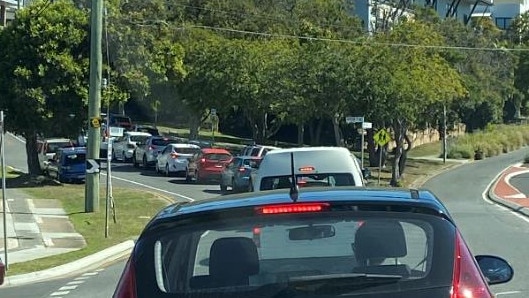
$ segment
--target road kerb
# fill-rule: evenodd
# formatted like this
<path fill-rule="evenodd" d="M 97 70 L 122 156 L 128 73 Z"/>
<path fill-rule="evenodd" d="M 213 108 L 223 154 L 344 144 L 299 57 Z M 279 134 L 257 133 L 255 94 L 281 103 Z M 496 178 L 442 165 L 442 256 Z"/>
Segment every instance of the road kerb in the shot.
<path fill-rule="evenodd" d="M 129 255 L 135 243 L 133 240 L 129 240 L 80 259 L 69 263 L 48 269 L 35 272 L 17 275 L 13 276 L 9 276 L 9 270 L 2 287 L 6 287 L 31 283 L 64 277 L 74 274 L 78 272 L 95 269 L 104 265 L 120 259 Z"/>
<path fill-rule="evenodd" d="M 494 192 L 495 189 L 500 180 L 505 178 L 503 173 L 512 167 L 518 165 L 512 165 L 505 168 L 495 179 L 494 184 L 493 182 L 487 192 L 487 196 L 489 200 L 493 201 L 493 202 L 508 208 L 515 212 L 516 212 L 524 216 L 529 217 L 529 208 L 521 206 L 513 202 L 504 199 L 497 196 Z M 526 173 L 529 173 L 529 169 L 525 171 L 521 171 L 516 174 L 518 175 Z M 509 179 L 517 175 L 508 175 Z"/>

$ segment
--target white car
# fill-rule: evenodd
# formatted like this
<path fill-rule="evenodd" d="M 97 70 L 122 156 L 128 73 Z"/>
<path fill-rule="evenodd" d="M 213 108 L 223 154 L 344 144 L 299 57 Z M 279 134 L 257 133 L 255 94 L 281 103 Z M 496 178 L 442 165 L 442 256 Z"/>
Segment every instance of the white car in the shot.
<path fill-rule="evenodd" d="M 170 176 L 174 175 L 182 177 L 186 177 L 188 172 L 189 165 L 190 159 L 192 159 L 195 154 L 199 153 L 201 149 L 198 145 L 190 144 L 176 143 L 172 143 L 167 145 L 163 151 L 157 156 L 156 168 L 156 172 L 165 174 L 165 176 Z"/>
<path fill-rule="evenodd" d="M 257 191 L 269 190 L 281 188 L 290 188 L 292 185 L 291 153 L 293 154 L 294 164 L 294 174 L 296 177 L 296 183 L 299 187 L 326 186 L 332 187 L 337 186 L 365 186 L 365 182 L 362 170 L 357 158 L 352 155 L 347 148 L 339 147 L 304 147 L 302 148 L 278 149 L 268 152 L 261 163 L 258 170 L 253 173 L 251 179 L 252 186 L 250 190 Z"/>
<path fill-rule="evenodd" d="M 163 151 L 168 144 L 175 143 L 184 142 L 178 138 L 170 137 L 158 136 L 152 135 L 154 136 L 149 137 L 143 142 L 138 142 L 132 158 L 133 166 L 137 167 L 140 165 L 145 168 L 155 165 L 157 160 L 157 156 Z"/>
<path fill-rule="evenodd" d="M 137 142 L 145 142 L 146 139 L 152 135 L 144 132 L 131 132 L 129 131 L 124 133 L 122 137 L 118 137 L 113 141 L 112 148 L 112 159 L 115 160 L 127 161 L 132 159 L 133 153 L 136 146 Z"/>

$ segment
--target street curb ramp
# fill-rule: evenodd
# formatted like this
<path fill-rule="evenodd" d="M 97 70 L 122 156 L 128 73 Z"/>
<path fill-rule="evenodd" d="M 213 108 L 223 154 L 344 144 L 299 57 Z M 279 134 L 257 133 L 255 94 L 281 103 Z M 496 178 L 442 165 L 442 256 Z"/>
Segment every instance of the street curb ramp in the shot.
<path fill-rule="evenodd" d="M 503 179 L 503 176 L 506 170 L 510 168 L 512 166 L 510 166 L 505 169 L 498 175 L 496 177 L 491 185 L 487 191 L 487 197 L 492 201 L 498 204 L 508 208 L 515 212 L 516 212 L 524 216 L 529 217 L 529 208 L 521 206 L 513 202 L 506 200 L 503 199 L 499 197 L 494 193 L 494 189 L 495 189 L 500 179 Z"/>
<path fill-rule="evenodd" d="M 131 251 L 135 244 L 134 240 L 129 240 L 119 244 L 72 262 L 48 269 L 30 273 L 12 276 L 8 276 L 9 270 L 2 287 L 6 287 L 55 279 L 75 274 L 77 272 L 84 272 L 88 270 L 95 269 L 125 257 L 130 254 Z"/>

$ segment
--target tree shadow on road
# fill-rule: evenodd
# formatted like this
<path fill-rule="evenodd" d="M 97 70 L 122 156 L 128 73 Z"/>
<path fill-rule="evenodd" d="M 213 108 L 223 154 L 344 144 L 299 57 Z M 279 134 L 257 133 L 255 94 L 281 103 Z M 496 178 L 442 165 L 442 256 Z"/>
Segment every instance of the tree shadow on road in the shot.
<path fill-rule="evenodd" d="M 27 188 L 49 186 L 59 186 L 63 185 L 59 182 L 46 176 L 40 175 L 37 176 L 24 173 L 15 172 L 10 170 L 6 178 L 6 188 Z"/>

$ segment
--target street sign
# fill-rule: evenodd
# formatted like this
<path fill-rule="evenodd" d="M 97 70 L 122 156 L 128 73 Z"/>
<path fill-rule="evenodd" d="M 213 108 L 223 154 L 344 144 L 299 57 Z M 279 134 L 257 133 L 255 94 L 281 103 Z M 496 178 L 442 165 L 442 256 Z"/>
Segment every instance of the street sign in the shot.
<path fill-rule="evenodd" d="M 97 117 L 94 117 L 90 118 L 90 126 L 94 128 L 100 128 L 101 126 L 101 118 Z"/>
<path fill-rule="evenodd" d="M 361 128 L 366 129 L 372 129 L 372 123 L 370 122 L 363 122 L 363 127 Z"/>
<path fill-rule="evenodd" d="M 354 123 L 360 123 L 364 122 L 364 117 L 356 117 L 348 116 L 350 117 L 346 117 L 346 122 L 347 124 Z"/>
<path fill-rule="evenodd" d="M 120 127 L 115 127 L 111 126 L 109 130 L 110 136 L 111 137 L 119 137 L 123 136 L 124 130 L 124 128 Z"/>
<path fill-rule="evenodd" d="M 86 173 L 90 174 L 94 173 L 98 173 L 99 171 L 99 164 L 96 160 L 92 159 L 87 159 L 86 166 Z"/>
<path fill-rule="evenodd" d="M 379 145 L 382 146 L 386 145 L 390 140 L 391 142 L 391 137 L 389 133 L 386 129 L 380 129 L 373 137 L 374 141 Z"/>
<path fill-rule="evenodd" d="M 215 112 L 217 112 L 215 108 L 211 108 L 211 115 L 214 116 L 218 113 Z"/>
<path fill-rule="evenodd" d="M 111 161 L 112 159 L 112 147 L 113 141 L 112 139 L 108 139 L 107 144 L 107 161 Z"/>

